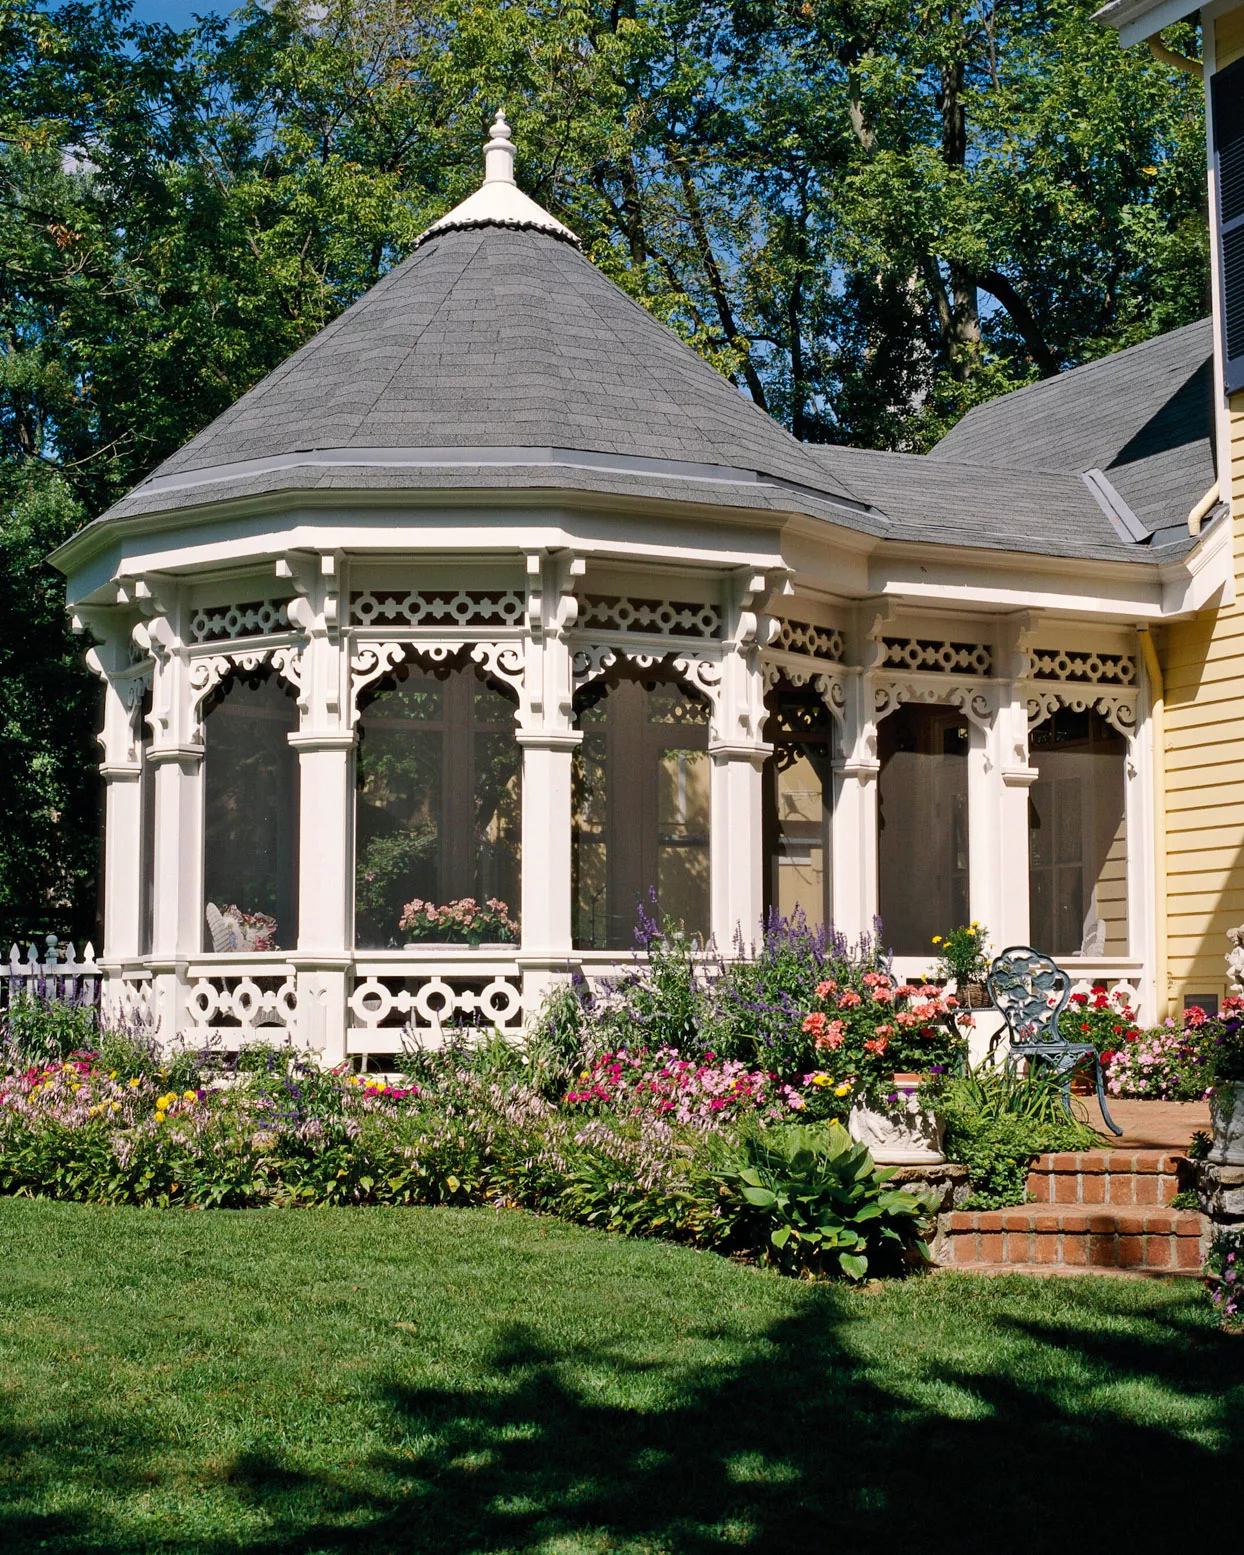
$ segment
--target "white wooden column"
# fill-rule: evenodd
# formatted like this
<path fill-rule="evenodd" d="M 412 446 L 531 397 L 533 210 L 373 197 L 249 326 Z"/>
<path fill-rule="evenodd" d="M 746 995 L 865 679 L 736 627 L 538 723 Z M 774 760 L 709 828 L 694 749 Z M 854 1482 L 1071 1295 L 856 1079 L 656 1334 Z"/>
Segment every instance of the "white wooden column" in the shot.
<path fill-rule="evenodd" d="M 856 669 L 845 680 L 845 704 L 839 735 L 841 752 L 833 760 L 832 865 L 832 927 L 853 942 L 872 931 L 878 908 L 878 777 L 881 766 L 876 754 L 877 734 L 871 681 L 868 672 Z"/>
<path fill-rule="evenodd" d="M 87 666 L 104 682 L 104 714 L 100 742 L 104 753 L 100 770 L 105 786 L 105 818 L 103 880 L 104 936 L 99 960 L 109 978 L 117 977 L 125 964 L 135 962 L 141 953 L 143 881 L 141 790 L 141 732 L 138 721 L 141 699 L 150 674 L 149 666 L 132 664 L 129 653 L 132 613 L 114 607 L 75 612 L 74 630 L 90 629 L 101 641 L 86 653 Z"/>
<path fill-rule="evenodd" d="M 154 658 L 152 742 L 148 753 L 154 772 L 153 933 L 151 961 L 158 1032 L 162 1042 L 170 1043 L 184 1026 L 189 961 L 201 953 L 203 940 L 203 747 L 199 700 L 191 687 L 182 618 L 186 608 L 175 591 L 158 595 L 140 584 L 137 596 L 155 615 L 135 628 L 134 641 Z"/>
<path fill-rule="evenodd" d="M 356 738 L 349 682 L 348 649 L 341 635 L 342 558 L 336 553 L 291 553 L 276 564 L 277 577 L 293 583 L 298 595 L 287 605 L 290 621 L 303 636 L 301 651 L 289 662 L 290 676 L 298 685 L 299 730 L 287 737 L 299 760 L 298 947 L 287 957 L 295 967 L 298 1001 L 295 1041 L 317 1052 L 325 1065 L 334 1066 L 346 1060 L 348 980 L 353 956 L 353 781 Z"/>
<path fill-rule="evenodd" d="M 710 923 L 719 951 L 730 955 L 738 934 L 746 947 L 759 942 L 763 935 L 764 867 L 762 824 L 764 763 L 774 748 L 762 739 L 765 719 L 764 677 L 759 654 L 777 626 L 761 613 L 770 593 L 770 579 L 747 568 L 730 577 L 725 605 L 721 670 L 710 728 Z"/>
<path fill-rule="evenodd" d="M 516 737 L 522 749 L 520 947 L 518 962 L 522 971 L 524 1007 L 529 1017 L 535 1013 L 549 990 L 576 965 L 573 943 L 571 857 L 573 757 L 584 736 L 573 727 L 573 667 L 568 635 L 577 620 L 578 604 L 574 589 L 585 568 L 570 552 L 540 552 L 526 556 L 527 596 L 524 668 Z"/>

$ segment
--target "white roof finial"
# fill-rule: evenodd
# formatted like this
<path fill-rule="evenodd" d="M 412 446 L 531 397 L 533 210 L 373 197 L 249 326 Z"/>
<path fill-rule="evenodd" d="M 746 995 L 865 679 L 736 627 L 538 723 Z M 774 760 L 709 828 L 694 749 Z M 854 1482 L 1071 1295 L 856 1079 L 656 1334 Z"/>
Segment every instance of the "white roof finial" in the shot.
<path fill-rule="evenodd" d="M 514 184 L 515 147 L 509 139 L 510 127 L 506 121 L 503 110 L 499 108 L 490 130 L 491 138 L 485 145 L 485 183 L 500 182 Z"/>
<path fill-rule="evenodd" d="M 433 224 L 421 235 L 416 246 L 444 232 L 492 227 L 504 227 L 548 233 L 578 247 L 579 241 L 575 234 L 517 187 L 514 175 L 515 145 L 509 140 L 510 128 L 500 108 L 491 127 L 490 138 L 485 145 L 485 176 L 482 185 L 445 216 Z"/>

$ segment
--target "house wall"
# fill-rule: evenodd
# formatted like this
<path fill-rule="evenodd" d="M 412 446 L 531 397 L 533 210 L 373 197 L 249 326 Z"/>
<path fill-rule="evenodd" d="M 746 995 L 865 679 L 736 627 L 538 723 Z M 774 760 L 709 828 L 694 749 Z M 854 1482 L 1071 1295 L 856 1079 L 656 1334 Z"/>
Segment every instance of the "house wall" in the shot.
<path fill-rule="evenodd" d="M 1188 995 L 1228 992 L 1225 975 L 1226 931 L 1244 921 L 1244 618 L 1244 609 L 1233 604 L 1166 628 L 1160 649 L 1166 685 L 1167 927 L 1169 991 L 1177 1009 Z M 1244 518 L 1244 394 L 1235 395 L 1225 410 L 1225 434 L 1220 443 L 1229 465 L 1225 485 L 1231 494 L 1236 599 L 1242 597 L 1240 526 Z M 1244 55 L 1244 6 L 1238 6 L 1215 18 L 1211 59 L 1218 70 Z"/>

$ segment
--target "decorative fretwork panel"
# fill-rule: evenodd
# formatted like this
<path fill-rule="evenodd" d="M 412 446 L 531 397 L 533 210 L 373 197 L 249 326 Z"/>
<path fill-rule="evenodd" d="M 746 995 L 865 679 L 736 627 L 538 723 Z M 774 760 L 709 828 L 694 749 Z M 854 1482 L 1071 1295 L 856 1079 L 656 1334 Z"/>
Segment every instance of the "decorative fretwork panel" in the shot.
<path fill-rule="evenodd" d="M 646 653 L 603 645 L 588 645 L 575 650 L 572 659 L 572 678 L 576 690 L 605 675 L 621 659 L 643 671 L 659 664 L 670 670 L 692 688 L 703 695 L 713 707 L 717 706 L 721 692 L 722 665 L 716 656 L 702 657 L 690 650 L 665 653 Z"/>
<path fill-rule="evenodd" d="M 1063 649 L 1030 649 L 1031 677 L 1038 680 L 1099 685 L 1131 686 L 1137 683 L 1137 665 L 1132 657 L 1122 654 L 1082 652 L 1068 652 Z"/>
<path fill-rule="evenodd" d="M 582 602 L 579 625 L 587 630 L 618 631 L 667 636 L 712 639 L 720 637 L 722 629 L 722 611 L 716 604 L 612 596 L 586 595 Z"/>
<path fill-rule="evenodd" d="M 392 1030 L 395 1038 L 404 1030 L 416 1036 L 438 1037 L 446 1030 L 485 1033 L 495 1029 L 515 1033 L 522 1029 L 523 1019 L 521 984 L 517 975 L 479 973 L 475 975 L 368 976 L 357 983 L 349 999 L 351 1031 Z"/>
<path fill-rule="evenodd" d="M 192 642 L 235 640 L 290 630 L 287 602 L 277 600 L 264 600 L 239 605 L 198 608 L 192 618 L 190 632 Z"/>
<path fill-rule="evenodd" d="M 522 624 L 525 612 L 523 593 L 512 591 L 444 590 L 415 591 L 365 590 L 351 595 L 351 620 L 356 625 L 390 624 L 418 627 L 512 626 Z"/>
<path fill-rule="evenodd" d="M 884 637 L 882 641 L 885 652 L 884 664 L 916 671 L 948 674 L 989 676 L 992 669 L 992 652 L 988 644 L 956 642 L 914 638 Z"/>
<path fill-rule="evenodd" d="M 1062 707 L 1078 713 L 1096 709 L 1118 731 L 1129 738 L 1135 733 L 1137 716 L 1135 691 L 1102 691 L 1091 685 L 1077 686 L 1074 682 L 1055 687 L 1032 688 L 1027 700 L 1027 715 L 1030 732 Z"/>
<path fill-rule="evenodd" d="M 845 650 L 843 633 L 837 628 L 821 626 L 816 624 L 782 619 L 779 624 L 776 640 L 771 645 L 774 649 L 837 663 L 843 662 Z"/>
<path fill-rule="evenodd" d="M 249 1040 L 260 1034 L 277 1038 L 294 1033 L 297 1023 L 298 1001 L 296 983 L 292 970 L 279 970 L 270 975 L 222 975 L 196 978 L 190 988 L 186 1009 L 188 1024 L 182 1034 L 189 1040 L 217 1038 L 227 1041 Z"/>
<path fill-rule="evenodd" d="M 131 1028 L 150 1028 L 156 1025 L 156 1014 L 153 984 L 149 978 L 122 977 L 108 978 L 103 1001 L 105 1016 L 115 1024 Z"/>

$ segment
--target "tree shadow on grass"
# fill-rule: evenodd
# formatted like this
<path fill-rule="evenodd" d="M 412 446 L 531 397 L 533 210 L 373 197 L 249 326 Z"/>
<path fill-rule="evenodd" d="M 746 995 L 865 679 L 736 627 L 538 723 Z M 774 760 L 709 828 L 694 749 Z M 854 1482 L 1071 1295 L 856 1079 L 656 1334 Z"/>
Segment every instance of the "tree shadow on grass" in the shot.
<path fill-rule="evenodd" d="M 386 1551 L 424 1555 L 660 1551 L 691 1555 L 737 1546 L 764 1552 L 946 1550 L 1147 1549 L 1156 1541 L 1238 1544 L 1234 1491 L 1244 1464 L 1244 1342 L 1220 1337 L 1175 1310 L 1115 1332 L 1100 1322 L 1103 1297 L 1069 1293 L 1057 1323 L 994 1314 L 998 1352 L 976 1367 L 935 1362 L 892 1366 L 854 1341 L 869 1320 L 828 1290 L 810 1293 L 804 1313 L 772 1325 L 741 1363 L 692 1371 L 632 1363 L 604 1350 L 558 1347 L 542 1333 L 515 1326 L 502 1333 L 476 1387 L 463 1391 L 380 1384 L 391 1418 L 390 1445 L 366 1463 L 323 1474 L 301 1472 L 282 1458 L 253 1452 L 215 1476 L 247 1507 L 262 1506 L 268 1533 L 233 1536 L 219 1516 L 216 1533 L 141 1540 L 104 1519 L 68 1530 L 62 1518 L 0 1520 L 0 1550 L 184 1550 L 189 1555 L 348 1555 Z M 603 1374 L 664 1391 L 641 1407 L 604 1401 Z"/>

